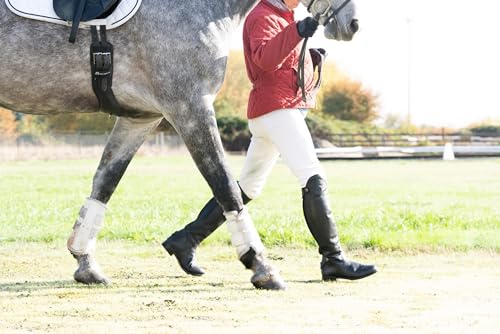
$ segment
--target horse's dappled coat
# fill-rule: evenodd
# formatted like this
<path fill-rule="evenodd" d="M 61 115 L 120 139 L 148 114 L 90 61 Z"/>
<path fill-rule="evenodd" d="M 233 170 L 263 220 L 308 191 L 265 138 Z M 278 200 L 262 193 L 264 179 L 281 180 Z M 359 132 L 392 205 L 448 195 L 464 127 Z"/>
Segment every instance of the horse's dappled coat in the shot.
<path fill-rule="evenodd" d="M 172 124 L 184 141 L 198 168 L 225 212 L 241 212 L 244 207 L 239 189 L 225 161 L 212 103 L 224 79 L 228 50 L 228 38 L 257 0 L 205 0 L 195 1 L 173 0 L 143 0 L 141 8 L 128 23 L 109 32 L 108 39 L 114 44 L 115 52 L 113 90 L 120 104 L 125 108 L 144 112 L 144 117 L 132 118 L 118 117 L 94 177 L 90 198 L 105 204 L 109 201 L 128 165 L 140 146 L 164 118 Z M 11 13 L 2 0 L 0 7 L 0 106 L 22 113 L 51 115 L 66 112 L 98 112 L 99 106 L 89 82 L 89 58 L 90 32 L 80 31 L 77 44 L 67 44 L 68 27 L 20 18 Z M 79 263 L 78 276 L 85 283 L 105 283 L 106 279 L 96 264 L 91 253 L 76 257 Z M 328 24 L 325 28 L 325 34 L 340 39 L 350 39 L 354 33 L 348 29 L 355 15 L 354 6 L 350 5 L 343 12 L 336 25 Z M 262 287 L 275 289 L 282 283 L 273 279 L 274 272 L 262 262 L 252 264 L 253 271 L 268 279 Z M 329 0 L 334 8 L 343 0 Z M 306 6 L 310 0 L 302 0 Z"/>

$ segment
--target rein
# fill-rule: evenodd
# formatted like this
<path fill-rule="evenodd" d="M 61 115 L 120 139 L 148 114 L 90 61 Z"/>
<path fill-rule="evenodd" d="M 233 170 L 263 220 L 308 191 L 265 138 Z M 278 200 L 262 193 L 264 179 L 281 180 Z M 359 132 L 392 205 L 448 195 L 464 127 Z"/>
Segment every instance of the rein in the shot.
<path fill-rule="evenodd" d="M 308 97 L 307 96 L 305 88 L 305 65 L 304 65 L 307 46 L 308 36 L 304 40 L 301 50 L 299 58 L 298 73 L 298 78 L 297 83 L 301 90 L 302 94 L 302 98 L 303 102 L 307 102 Z M 336 17 L 340 12 L 351 0 L 345 0 L 342 4 L 329 15 L 323 24 L 325 26 L 329 24 L 332 20 L 337 24 L 337 19 Z M 329 2 L 327 8 L 321 13 L 315 13 L 314 20 L 318 21 L 322 16 L 326 16 L 331 7 Z M 314 3 L 318 0 L 312 0 L 307 7 L 308 12 L 312 13 Z"/>

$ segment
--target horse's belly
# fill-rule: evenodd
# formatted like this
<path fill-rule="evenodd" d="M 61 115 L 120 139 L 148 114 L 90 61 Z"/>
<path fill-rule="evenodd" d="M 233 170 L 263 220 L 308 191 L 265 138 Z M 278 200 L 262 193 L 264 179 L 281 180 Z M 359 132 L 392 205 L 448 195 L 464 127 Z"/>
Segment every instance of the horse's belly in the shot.
<path fill-rule="evenodd" d="M 38 89 L 32 85 L 14 86 L 10 85 L 6 90 L 2 87 L 4 83 L 0 77 L 0 106 L 18 112 L 30 114 L 42 114 L 46 115 L 62 113 L 90 113 L 99 111 L 99 105 L 97 97 L 92 91 L 90 78 L 82 85 L 69 85 L 65 87 L 57 85 L 46 85 L 42 88 Z M 158 113 L 162 113 L 164 107 L 148 89 L 131 85 L 120 85 L 114 88 L 115 95 L 121 107 L 138 111 Z"/>
<path fill-rule="evenodd" d="M 7 76 L 0 76 L 0 104 L 12 110 L 25 113 L 40 114 L 52 114 L 64 112 L 90 112 L 97 111 L 98 104 L 90 87 L 82 82 L 91 84 L 89 79 L 82 81 L 84 79 L 77 76 L 71 79 L 65 78 L 59 78 L 45 74 L 41 71 L 27 72 L 27 71 L 14 78 Z"/>

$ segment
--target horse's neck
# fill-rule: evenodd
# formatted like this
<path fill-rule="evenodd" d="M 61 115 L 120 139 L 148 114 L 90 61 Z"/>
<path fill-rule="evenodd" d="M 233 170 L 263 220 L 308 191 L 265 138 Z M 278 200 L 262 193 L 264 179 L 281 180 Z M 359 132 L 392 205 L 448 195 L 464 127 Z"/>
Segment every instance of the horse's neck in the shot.
<path fill-rule="evenodd" d="M 314 0 L 301 0 L 300 2 L 304 7 L 309 8 L 309 7 L 313 1 L 316 1 Z"/>
<path fill-rule="evenodd" d="M 231 4 L 227 7 L 232 11 L 231 16 L 237 19 L 242 20 L 243 20 L 251 9 L 256 5 L 259 0 L 226 0 Z"/>
<path fill-rule="evenodd" d="M 248 13 L 260 0 L 247 0 L 243 1 L 239 0 L 227 0 L 232 3 L 230 6 L 234 12 L 241 16 L 241 18 L 244 18 Z M 308 7 L 313 0 L 300 0 L 301 3 L 306 7 Z"/>

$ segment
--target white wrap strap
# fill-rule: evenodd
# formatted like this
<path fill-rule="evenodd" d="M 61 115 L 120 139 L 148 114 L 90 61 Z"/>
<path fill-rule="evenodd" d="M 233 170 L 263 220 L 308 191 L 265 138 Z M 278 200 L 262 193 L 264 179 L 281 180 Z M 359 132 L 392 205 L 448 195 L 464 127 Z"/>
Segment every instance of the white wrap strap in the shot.
<path fill-rule="evenodd" d="M 67 247 L 70 252 L 75 255 L 81 255 L 94 253 L 97 235 L 103 226 L 106 207 L 106 205 L 99 201 L 94 199 L 88 198 L 81 208 L 79 214 L 79 216 L 73 227 L 73 230 L 71 235 L 67 242 Z"/>
<path fill-rule="evenodd" d="M 236 249 L 239 259 L 251 249 L 257 254 L 261 254 L 264 250 L 264 247 L 246 207 L 244 209 L 240 212 L 235 211 L 225 212 L 226 222 L 229 233 L 230 232 L 232 244 Z"/>

